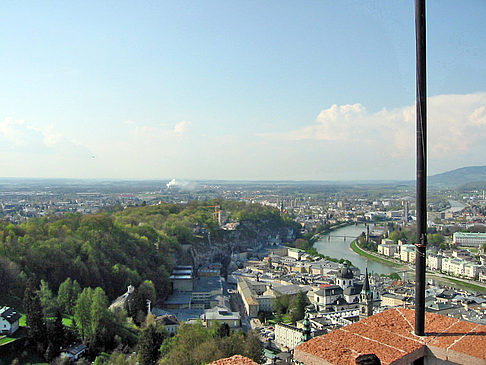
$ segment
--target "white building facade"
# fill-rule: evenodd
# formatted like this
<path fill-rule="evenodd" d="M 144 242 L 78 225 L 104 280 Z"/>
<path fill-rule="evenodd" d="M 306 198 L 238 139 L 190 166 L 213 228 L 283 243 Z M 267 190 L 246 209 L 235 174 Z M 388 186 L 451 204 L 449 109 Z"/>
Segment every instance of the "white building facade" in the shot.
<path fill-rule="evenodd" d="M 457 232 L 453 234 L 453 243 L 454 243 L 461 246 L 474 247 L 479 247 L 486 243 L 486 233 L 479 233 L 461 232 Z"/>

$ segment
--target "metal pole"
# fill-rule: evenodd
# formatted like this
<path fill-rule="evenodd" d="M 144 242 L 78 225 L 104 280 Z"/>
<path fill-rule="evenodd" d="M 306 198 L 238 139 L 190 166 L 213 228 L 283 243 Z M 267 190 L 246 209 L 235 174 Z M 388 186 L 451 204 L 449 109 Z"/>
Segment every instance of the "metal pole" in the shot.
<path fill-rule="evenodd" d="M 426 30 L 425 7 L 425 0 L 415 0 L 416 49 L 416 103 L 417 123 L 416 127 L 417 143 L 417 161 L 416 184 L 416 206 L 417 228 L 416 259 L 415 328 L 415 333 L 420 336 L 425 335 L 425 273 L 427 236 L 426 185 L 426 87 Z"/>

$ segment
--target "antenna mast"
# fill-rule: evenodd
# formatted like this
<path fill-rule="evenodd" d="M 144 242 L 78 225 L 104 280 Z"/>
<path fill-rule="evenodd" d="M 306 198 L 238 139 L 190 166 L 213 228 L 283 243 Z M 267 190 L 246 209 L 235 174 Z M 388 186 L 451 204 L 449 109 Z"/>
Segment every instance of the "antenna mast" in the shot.
<path fill-rule="evenodd" d="M 415 0 L 415 7 L 416 49 L 416 116 L 417 157 L 416 186 L 416 206 L 417 228 L 416 259 L 415 313 L 415 333 L 419 336 L 425 335 L 425 277 L 427 234 L 426 190 L 426 103 L 426 35 L 425 0 Z"/>

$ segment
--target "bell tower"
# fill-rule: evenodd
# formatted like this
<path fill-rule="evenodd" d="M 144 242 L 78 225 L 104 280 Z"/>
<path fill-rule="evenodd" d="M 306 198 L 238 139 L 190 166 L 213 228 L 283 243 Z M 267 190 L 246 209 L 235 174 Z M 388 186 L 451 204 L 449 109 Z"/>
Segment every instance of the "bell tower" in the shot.
<path fill-rule="evenodd" d="M 370 288 L 368 272 L 366 268 L 364 283 L 363 288 L 360 294 L 360 304 L 359 302 L 360 311 L 359 318 L 360 320 L 368 317 L 373 314 L 373 296 L 372 292 Z"/>

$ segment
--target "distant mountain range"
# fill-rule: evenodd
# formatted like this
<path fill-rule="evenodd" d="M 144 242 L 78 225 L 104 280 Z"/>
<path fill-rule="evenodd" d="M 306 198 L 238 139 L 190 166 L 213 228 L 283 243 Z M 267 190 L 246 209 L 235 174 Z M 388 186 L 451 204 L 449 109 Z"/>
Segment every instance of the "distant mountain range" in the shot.
<path fill-rule="evenodd" d="M 473 183 L 482 182 L 486 182 L 486 166 L 472 166 L 460 168 L 442 173 L 434 175 L 428 177 L 428 184 L 455 185 L 463 185 Z"/>

